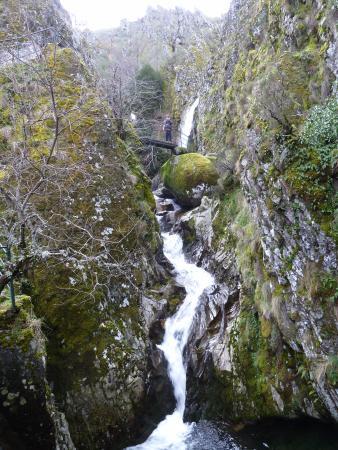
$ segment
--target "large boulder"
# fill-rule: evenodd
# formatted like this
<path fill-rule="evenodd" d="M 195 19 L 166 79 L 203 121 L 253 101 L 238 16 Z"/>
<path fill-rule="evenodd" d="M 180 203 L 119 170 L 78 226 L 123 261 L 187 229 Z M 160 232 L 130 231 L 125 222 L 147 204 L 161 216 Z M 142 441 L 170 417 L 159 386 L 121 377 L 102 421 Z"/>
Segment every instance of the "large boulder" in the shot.
<path fill-rule="evenodd" d="M 173 157 L 164 164 L 161 169 L 161 177 L 165 186 L 174 196 L 179 204 L 186 207 L 195 207 L 199 205 L 203 196 L 212 186 L 216 185 L 218 178 L 218 174 L 213 163 L 212 159 L 197 153 L 190 153 Z"/>

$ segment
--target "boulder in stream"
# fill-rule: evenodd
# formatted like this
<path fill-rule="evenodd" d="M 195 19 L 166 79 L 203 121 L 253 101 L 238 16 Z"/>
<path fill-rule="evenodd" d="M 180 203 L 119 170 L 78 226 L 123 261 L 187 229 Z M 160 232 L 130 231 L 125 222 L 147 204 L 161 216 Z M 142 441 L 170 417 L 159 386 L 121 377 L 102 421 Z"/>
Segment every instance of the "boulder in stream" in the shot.
<path fill-rule="evenodd" d="M 178 203 L 185 207 L 195 207 L 200 205 L 202 197 L 209 191 L 212 186 L 216 185 L 218 179 L 218 175 L 212 159 L 197 153 L 189 153 L 173 157 L 164 164 L 161 169 L 161 177 L 165 186 L 175 197 Z"/>

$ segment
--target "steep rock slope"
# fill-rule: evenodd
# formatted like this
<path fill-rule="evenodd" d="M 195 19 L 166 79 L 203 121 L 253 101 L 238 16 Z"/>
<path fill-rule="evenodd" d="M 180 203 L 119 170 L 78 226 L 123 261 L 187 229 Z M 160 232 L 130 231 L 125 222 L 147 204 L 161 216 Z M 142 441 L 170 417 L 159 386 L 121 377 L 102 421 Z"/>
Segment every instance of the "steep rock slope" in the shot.
<path fill-rule="evenodd" d="M 200 98 L 197 126 L 199 148 L 202 153 L 215 153 L 221 178 L 220 194 L 183 217 L 180 226 L 187 248 L 193 258 L 216 273 L 218 285 L 202 302 L 195 324 L 190 345 L 188 415 L 195 417 L 250 419 L 275 415 L 293 416 L 299 414 L 337 419 L 337 314 L 336 208 L 335 204 L 337 129 L 336 68 L 337 40 L 337 4 L 333 1 L 259 1 L 243 0 L 234 2 L 225 22 L 221 49 L 196 80 L 194 87 Z M 179 78 L 180 94 L 185 83 L 184 67 L 180 67 Z M 185 91 L 192 92 L 190 66 Z"/>
<path fill-rule="evenodd" d="M 46 336 L 46 366 L 36 359 L 40 371 L 41 397 L 53 391 L 59 410 L 65 414 L 71 437 L 76 448 L 102 448 L 117 444 L 120 438 L 127 439 L 134 430 L 135 414 L 141 407 L 145 394 L 147 367 L 148 328 L 156 314 L 165 307 L 165 286 L 170 284 L 166 270 L 161 265 L 163 258 L 157 224 L 153 212 L 155 205 L 149 183 L 132 151 L 139 144 L 131 128 L 125 132 L 125 140 L 120 139 L 109 105 L 102 99 L 93 75 L 84 61 L 81 48 L 70 38 L 72 34 L 58 1 L 28 2 L 6 2 L 2 9 L 2 47 L 1 82 L 0 140 L 1 150 L 0 243 L 12 246 L 12 261 L 0 275 L 13 274 L 16 280 L 16 291 L 27 293 L 32 297 L 35 313 L 43 322 L 43 330 Z M 23 361 L 34 362 L 35 355 L 23 354 L 19 342 L 10 350 Z M 17 432 L 43 433 L 23 419 Z M 54 448 L 56 435 L 51 433 L 43 448 Z M 1 379 L 3 392 L 11 392 L 8 376 Z M 43 413 L 33 401 L 28 406 L 37 417 Z M 3 331 L 12 326 L 10 316 L 5 316 Z M 8 406 L 2 402 L 0 406 L 7 418 Z M 16 372 L 19 378 L 25 373 L 24 363 L 21 371 Z M 19 379 L 10 383 L 20 385 L 23 381 Z M 67 435 L 67 427 L 61 427 Z"/>

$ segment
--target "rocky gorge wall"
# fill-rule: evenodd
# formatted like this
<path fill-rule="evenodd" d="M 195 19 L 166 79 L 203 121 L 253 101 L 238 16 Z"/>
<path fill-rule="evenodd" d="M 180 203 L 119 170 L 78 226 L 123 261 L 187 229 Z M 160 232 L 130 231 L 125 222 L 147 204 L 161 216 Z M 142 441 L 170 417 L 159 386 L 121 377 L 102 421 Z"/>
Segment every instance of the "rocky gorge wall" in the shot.
<path fill-rule="evenodd" d="M 148 348 L 153 345 L 148 336 L 150 323 L 166 309 L 168 299 L 176 298 L 177 293 L 162 253 L 158 225 L 154 215 L 155 204 L 149 180 L 144 173 L 133 150 L 141 145 L 129 124 L 122 139 L 109 105 L 97 86 L 95 74 L 85 60 L 80 46 L 73 41 L 68 16 L 57 2 L 5 2 L 0 11 L 4 54 L 11 55 L 11 59 L 1 59 L 0 121 L 1 243 L 11 242 L 13 261 L 27 261 L 16 274 L 15 291 L 29 296 L 29 313 L 25 314 L 24 305 L 19 302 L 17 312 L 11 310 L 5 290 L 0 301 L 0 329 L 1 335 L 0 376 L 0 447 L 11 448 L 6 435 L 6 426 L 13 431 L 12 439 L 24 448 L 103 448 L 123 446 L 140 428 L 139 420 L 152 394 L 145 398 L 148 387 Z M 31 323 L 38 324 L 43 343 L 37 349 Z"/>
<path fill-rule="evenodd" d="M 195 48 L 189 65 L 178 67 L 178 88 L 173 104 L 175 114 L 192 99 L 200 98 L 194 126 L 194 148 L 214 162 L 219 175 L 218 183 L 213 167 L 209 179 L 212 189 L 197 192 L 199 206 L 183 214 L 175 227 L 182 235 L 187 255 L 216 276 L 217 284 L 202 297 L 187 349 L 188 373 L 187 418 L 243 421 L 278 415 L 293 417 L 301 415 L 337 420 L 336 212 L 335 208 L 337 124 L 336 81 L 336 34 L 337 6 L 336 1 L 234 0 L 215 49 Z M 173 312 L 182 298 L 182 290 L 171 281 L 170 267 L 163 257 L 151 186 L 133 152 L 141 145 L 133 129 L 128 125 L 122 138 L 108 102 L 102 97 L 93 74 L 74 40 L 58 0 L 36 5 L 41 29 L 47 25 L 62 30 L 66 39 L 49 32 L 40 43 L 39 57 L 1 68 L 0 104 L 1 192 L 17 188 L 17 205 L 38 180 L 39 169 L 48 174 L 48 183 L 31 202 L 31 211 L 40 221 L 39 228 L 33 219 L 26 252 L 34 248 L 34 264 L 26 267 L 14 288 L 23 294 L 17 315 L 9 311 L 9 299 L 4 295 L 0 302 L 0 446 L 12 441 L 28 448 L 121 448 L 136 434 L 148 431 L 175 406 L 163 359 L 156 345 L 162 339 L 164 318 Z M 18 11 L 18 2 L 6 2 L 0 11 L 3 37 L 23 36 L 32 2 L 27 0 Z M 4 195 L 0 203 L 1 224 L 12 223 L 17 211 Z M 56 154 L 48 158 L 57 116 L 62 126 Z M 39 429 L 36 441 L 18 442 L 18 434 L 33 435 Z M 15 234 L 13 256 L 20 255 L 20 238 Z M 196 169 L 192 161 L 182 169 L 180 177 Z M 0 238 L 3 243 L 8 228 L 2 225 Z M 13 434 L 5 437 L 4 430 L 9 426 Z M 200 185 L 206 177 L 202 164 Z M 29 32 L 40 31 L 31 22 Z M 51 110 L 51 84 L 55 103 Z M 5 21 L 12 10 L 15 20 Z M 18 166 L 24 172 L 17 182 Z M 194 187 L 178 180 L 180 186 Z"/>
<path fill-rule="evenodd" d="M 218 282 L 213 292 L 207 292 L 198 310 L 188 351 L 188 404 L 187 417 L 244 420 L 279 415 L 290 417 L 304 414 L 337 421 L 337 306 L 336 213 L 337 101 L 336 96 L 337 2 L 281 1 L 234 1 L 224 22 L 223 45 L 200 74 L 200 81 L 191 86 L 191 66 L 188 73 L 186 90 L 200 97 L 196 123 L 199 151 L 205 154 L 214 154 L 220 175 L 219 193 L 203 199 L 201 206 L 183 216 L 177 227 L 185 240 L 186 250 L 192 259 L 215 274 Z M 184 67 L 179 70 L 179 96 L 184 85 Z"/>

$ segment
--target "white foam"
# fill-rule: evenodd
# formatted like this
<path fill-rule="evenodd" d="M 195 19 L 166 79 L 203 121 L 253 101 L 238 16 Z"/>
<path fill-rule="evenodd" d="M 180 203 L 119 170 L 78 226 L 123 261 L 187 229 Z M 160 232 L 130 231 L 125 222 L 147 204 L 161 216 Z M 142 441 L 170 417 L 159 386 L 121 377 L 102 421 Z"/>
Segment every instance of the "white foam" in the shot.
<path fill-rule="evenodd" d="M 129 450 L 186 450 L 185 442 L 194 425 L 183 422 L 186 396 L 186 370 L 183 358 L 183 352 L 188 339 L 194 315 L 202 292 L 214 283 L 214 279 L 211 274 L 193 264 L 186 262 L 183 252 L 183 243 L 181 238 L 178 234 L 162 233 L 164 244 L 164 254 L 173 265 L 177 273 L 176 280 L 185 287 L 187 295 L 177 312 L 171 317 L 166 320 L 163 343 L 158 346 L 163 352 L 168 362 L 168 373 L 173 385 L 175 398 L 177 403 L 174 413 L 168 416 L 163 420 L 144 443 L 133 447 L 129 447 Z"/>
<path fill-rule="evenodd" d="M 199 103 L 199 98 L 197 98 L 192 105 L 188 106 L 182 115 L 180 127 L 180 141 L 179 145 L 183 147 L 187 148 L 188 144 L 189 137 L 191 133 L 193 124 L 193 120 L 195 111 Z"/>

